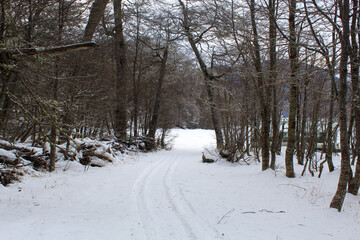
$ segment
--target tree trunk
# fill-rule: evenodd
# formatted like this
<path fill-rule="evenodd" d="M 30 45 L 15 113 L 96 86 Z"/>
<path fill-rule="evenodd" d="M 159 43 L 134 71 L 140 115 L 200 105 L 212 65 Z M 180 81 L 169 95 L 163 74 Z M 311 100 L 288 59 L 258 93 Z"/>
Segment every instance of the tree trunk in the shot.
<path fill-rule="evenodd" d="M 51 172 L 55 170 L 56 154 L 57 131 L 57 127 L 56 124 L 58 119 L 56 107 L 53 107 L 52 112 L 53 110 L 53 115 L 51 121 L 50 143 L 50 162 L 49 171 Z M 57 42 L 60 46 L 61 44 L 64 25 L 64 2 L 63 0 L 59 0 L 58 7 L 58 23 Z M 58 80 L 60 73 L 59 67 L 57 61 L 55 64 L 55 76 L 53 84 L 53 99 L 56 104 L 58 100 L 58 94 L 59 84 Z"/>
<path fill-rule="evenodd" d="M 216 105 L 216 102 L 214 90 L 213 81 L 209 81 L 209 80 L 205 78 L 205 86 L 207 91 L 209 103 L 211 111 L 212 122 L 214 127 L 216 138 L 217 145 L 217 149 L 221 150 L 223 146 L 223 141 L 222 132 L 220 127 L 221 125 L 220 120 L 220 116 L 219 111 Z"/>
<path fill-rule="evenodd" d="M 136 5 L 136 29 L 135 50 L 135 54 L 133 62 L 132 82 L 133 88 L 133 119 L 133 136 L 136 137 L 138 136 L 138 111 L 139 105 L 138 107 L 139 97 L 139 82 L 141 78 L 142 66 L 142 58 L 139 59 L 140 47 L 140 24 L 141 22 L 138 5 Z M 136 74 L 137 72 L 137 68 L 138 70 L 138 74 Z M 136 66 L 139 65 L 139 67 Z M 140 63 L 137 62 L 139 61 Z"/>
<path fill-rule="evenodd" d="M 356 141 L 355 150 L 353 154 L 356 154 L 357 160 L 356 164 L 355 175 L 353 179 L 351 181 L 348 188 L 348 192 L 354 195 L 357 195 L 359 190 L 360 184 L 360 94 L 358 78 L 356 79 L 357 83 L 353 83 L 353 91 L 355 102 L 354 100 L 355 110 L 355 135 Z"/>
<path fill-rule="evenodd" d="M 216 104 L 213 86 L 213 81 L 217 78 L 209 72 L 207 67 L 203 59 L 197 46 L 197 42 L 194 37 L 191 31 L 191 27 L 189 21 L 188 10 L 183 1 L 182 0 L 178 0 L 182 10 L 183 18 L 183 26 L 185 34 L 196 57 L 200 66 L 200 68 L 204 76 L 205 83 L 207 91 L 211 110 L 213 126 L 215 131 L 217 145 L 217 149 L 220 150 L 223 148 L 223 137 L 220 118 L 220 114 Z"/>
<path fill-rule="evenodd" d="M 290 69 L 290 95 L 289 104 L 290 104 L 289 108 L 288 131 L 288 136 L 286 154 L 285 156 L 286 174 L 287 177 L 291 178 L 295 177 L 293 165 L 293 159 L 295 143 L 296 139 L 295 140 L 296 130 L 296 117 L 297 95 L 297 84 L 298 62 L 298 53 L 296 41 L 296 29 L 295 22 L 296 4 L 296 0 L 290 0 L 289 9 L 289 24 L 290 36 L 289 47 Z"/>
<path fill-rule="evenodd" d="M 256 80 L 257 82 L 256 87 L 256 91 L 259 98 L 260 107 L 261 123 L 261 142 L 262 164 L 262 171 L 269 169 L 269 143 L 270 121 L 270 111 L 269 100 L 270 92 L 268 87 L 264 79 L 262 68 L 261 58 L 260 53 L 260 46 L 258 41 L 258 37 L 257 26 L 255 16 L 255 0 L 251 0 L 250 3 L 251 21 L 252 25 L 253 37 L 254 56 L 253 56 L 256 73 Z"/>
<path fill-rule="evenodd" d="M 330 204 L 330 208 L 335 208 L 340 212 L 345 198 L 347 187 L 348 182 L 351 175 L 349 145 L 347 133 L 347 71 L 347 66 L 349 54 L 350 45 L 349 40 L 349 21 L 350 15 L 349 4 L 349 0 L 345 0 L 341 2 L 336 2 L 339 6 L 340 13 L 342 25 L 342 33 L 340 41 L 341 42 L 340 71 L 339 85 L 340 84 L 338 99 L 339 111 L 340 131 L 341 153 L 341 170 L 338 183 L 337 190 Z"/>
<path fill-rule="evenodd" d="M 302 114 L 301 126 L 299 130 L 300 132 L 299 147 L 297 154 L 298 162 L 298 164 L 302 165 L 304 164 L 305 146 L 305 133 L 307 118 L 307 113 L 306 115 L 307 109 L 307 100 L 308 102 L 307 95 L 307 89 L 309 81 L 307 78 L 304 87 L 303 105 L 302 110 Z M 298 118 L 298 122 L 300 122 L 299 120 Z"/>
<path fill-rule="evenodd" d="M 114 40 L 115 48 L 116 70 L 116 76 L 115 111 L 114 128 L 115 136 L 119 139 L 123 140 L 127 138 L 127 86 L 128 70 L 126 52 L 126 47 L 124 35 L 123 30 L 123 21 L 122 4 L 122 0 L 113 0 L 115 20 L 115 31 Z"/>
<path fill-rule="evenodd" d="M 161 61 L 161 64 L 159 74 L 158 83 L 156 89 L 156 96 L 151 119 L 149 127 L 149 132 L 148 136 L 152 139 L 155 140 L 155 135 L 157 127 L 158 121 L 158 117 L 160 108 L 161 98 L 162 87 L 165 77 L 166 69 L 166 65 L 168 57 L 169 47 L 169 42 L 167 42 L 164 51 Z"/>
<path fill-rule="evenodd" d="M 272 134 L 271 155 L 271 159 L 270 168 L 275 170 L 276 154 L 276 150 L 278 138 L 279 125 L 278 110 L 277 94 L 276 79 L 277 74 L 276 73 L 276 17 L 275 19 L 276 7 L 275 8 L 276 0 L 269 0 L 269 42 L 270 58 L 269 75 L 269 79 L 272 85 L 271 87 L 272 93 Z"/>
<path fill-rule="evenodd" d="M 326 153 L 325 158 L 327 162 L 329 170 L 329 172 L 330 172 L 334 171 L 334 167 L 332 159 L 333 147 L 333 118 L 334 100 L 335 102 L 334 95 L 334 86 L 332 82 L 331 84 L 331 97 L 329 111 L 329 116 L 327 126 L 327 134 Z"/>
<path fill-rule="evenodd" d="M 355 159 L 357 155 L 357 161 L 354 178 L 350 181 L 348 189 L 349 193 L 354 194 L 352 195 L 357 195 L 360 185 L 360 163 L 359 159 L 360 151 L 360 107 L 359 72 L 359 50 L 357 38 L 358 34 L 356 35 L 359 24 L 359 16 L 360 16 L 358 7 L 358 1 L 353 1 L 353 12 L 351 30 L 351 40 L 352 45 L 351 62 L 351 72 L 352 94 L 353 96 L 352 107 L 354 111 L 355 119 L 354 118 L 355 124 L 355 151 L 353 151 L 354 159 Z"/>
<path fill-rule="evenodd" d="M 93 4 L 92 5 L 88 21 L 86 26 L 85 29 L 82 41 L 85 42 L 90 42 L 100 21 L 104 14 L 105 8 L 106 10 L 106 5 L 108 4 L 109 0 L 95 0 Z"/>

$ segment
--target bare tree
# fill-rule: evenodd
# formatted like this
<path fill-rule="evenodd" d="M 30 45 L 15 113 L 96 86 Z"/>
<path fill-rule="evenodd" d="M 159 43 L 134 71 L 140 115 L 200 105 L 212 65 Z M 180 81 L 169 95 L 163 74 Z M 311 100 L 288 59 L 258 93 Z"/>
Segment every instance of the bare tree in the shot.
<path fill-rule="evenodd" d="M 278 122 L 279 124 L 278 109 L 277 91 L 276 80 L 276 59 L 277 55 L 276 48 L 276 38 L 277 34 L 276 29 L 276 8 L 277 0 L 269 0 L 268 6 L 269 16 L 269 62 L 269 80 L 271 84 L 272 95 L 272 117 L 271 115 L 272 121 L 272 134 L 271 155 L 271 159 L 270 168 L 275 169 L 276 156 L 278 141 L 278 133 L 279 129 Z"/>
<path fill-rule="evenodd" d="M 349 0 L 339 1 L 336 2 L 340 15 L 341 27 L 339 27 L 327 13 L 317 5 L 316 1 L 312 0 L 312 2 L 318 11 L 332 24 L 340 38 L 341 51 L 339 67 L 340 76 L 339 79 L 339 87 L 338 98 L 339 112 L 340 132 L 341 154 L 341 170 L 337 190 L 331 202 L 330 207 L 335 208 L 340 212 L 345 198 L 348 183 L 351 176 L 350 160 L 349 145 L 348 130 L 347 101 L 347 77 L 348 71 L 347 69 L 351 46 L 350 41 L 350 19 L 351 13 Z"/>
<path fill-rule="evenodd" d="M 115 17 L 114 38 L 115 49 L 116 71 L 117 69 L 116 78 L 115 108 L 114 125 L 114 131 L 116 136 L 120 139 L 126 139 L 127 135 L 127 85 L 129 75 L 128 74 L 128 68 L 127 57 L 126 52 L 127 52 L 123 29 L 123 19 L 122 0 L 113 0 L 114 12 Z"/>
<path fill-rule="evenodd" d="M 260 52 L 261 51 L 258 39 L 259 38 L 256 21 L 255 10 L 255 0 L 250 0 L 250 11 L 252 28 L 253 38 L 252 40 L 254 49 L 253 59 L 256 72 L 256 90 L 259 100 L 260 104 L 261 126 L 261 142 L 262 164 L 262 171 L 269 169 L 269 143 L 270 121 L 270 100 L 271 92 L 266 81 L 265 80 L 263 72 L 262 67 Z"/>
<path fill-rule="evenodd" d="M 220 151 L 223 147 L 223 136 L 222 132 L 220 115 L 219 110 L 217 106 L 215 97 L 214 86 L 215 81 L 218 77 L 211 72 L 210 68 L 206 65 L 204 60 L 196 44 L 202 39 L 203 35 L 207 33 L 213 26 L 215 20 L 209 24 L 211 25 L 200 33 L 199 32 L 197 39 L 193 34 L 191 27 L 191 23 L 190 21 L 188 8 L 182 0 L 178 0 L 180 5 L 183 17 L 182 21 L 182 25 L 184 30 L 184 32 L 193 51 L 194 52 L 200 66 L 200 68 L 204 76 L 205 85 L 207 90 L 211 111 L 213 126 L 215 131 L 217 144 L 217 147 Z"/>
<path fill-rule="evenodd" d="M 291 178 L 295 177 L 293 165 L 293 159 L 295 143 L 296 114 L 297 98 L 297 90 L 298 58 L 298 47 L 297 43 L 296 22 L 295 16 L 296 12 L 296 0 L 289 0 L 289 29 L 290 33 L 289 38 L 289 48 L 290 70 L 290 91 L 289 102 L 290 104 L 289 109 L 288 132 L 288 136 L 286 152 L 285 160 L 286 166 L 286 176 Z"/>

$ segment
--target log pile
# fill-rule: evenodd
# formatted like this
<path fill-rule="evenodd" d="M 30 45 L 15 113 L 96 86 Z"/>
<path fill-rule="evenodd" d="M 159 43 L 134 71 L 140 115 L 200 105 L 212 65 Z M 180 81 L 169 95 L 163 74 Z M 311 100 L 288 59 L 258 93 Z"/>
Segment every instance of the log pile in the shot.
<path fill-rule="evenodd" d="M 57 145 L 57 161 L 70 161 L 77 162 L 85 166 L 85 170 L 89 167 L 102 167 L 109 163 L 116 161 L 117 157 L 132 152 L 137 152 L 141 151 L 146 152 L 152 150 L 152 141 L 147 138 L 139 138 L 128 141 L 100 141 L 88 139 L 83 140 L 75 139 L 70 146 Z M 44 144 L 43 148 L 32 147 L 25 144 L 13 144 L 7 141 L 0 140 L 0 183 L 5 186 L 15 181 L 19 181 L 26 171 L 26 169 L 33 169 L 37 171 L 48 171 L 50 155 L 48 144 Z"/>

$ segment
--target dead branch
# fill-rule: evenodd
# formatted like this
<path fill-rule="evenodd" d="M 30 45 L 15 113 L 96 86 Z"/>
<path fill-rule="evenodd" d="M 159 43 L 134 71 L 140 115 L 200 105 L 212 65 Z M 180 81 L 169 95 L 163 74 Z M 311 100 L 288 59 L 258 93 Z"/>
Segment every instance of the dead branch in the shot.
<path fill-rule="evenodd" d="M 258 210 L 257 212 L 253 211 L 249 211 L 241 212 L 243 214 L 250 214 L 248 213 L 254 214 L 258 212 L 275 213 L 286 213 L 286 212 L 282 210 L 278 211 L 273 211 L 265 209 L 260 209 L 262 210 Z"/>
<path fill-rule="evenodd" d="M 61 46 L 49 47 L 30 48 L 10 49 L 1 49 L 0 52 L 2 54 L 7 54 L 19 56 L 24 55 L 28 55 L 47 54 L 51 54 L 68 52 L 86 49 L 99 46 L 95 43 L 91 42 L 86 42 L 84 43 L 79 43 Z"/>
<path fill-rule="evenodd" d="M 222 216 L 218 222 L 216 223 L 219 224 L 220 224 L 223 219 L 231 213 L 235 211 L 234 207 L 233 209 L 232 209 Z"/>

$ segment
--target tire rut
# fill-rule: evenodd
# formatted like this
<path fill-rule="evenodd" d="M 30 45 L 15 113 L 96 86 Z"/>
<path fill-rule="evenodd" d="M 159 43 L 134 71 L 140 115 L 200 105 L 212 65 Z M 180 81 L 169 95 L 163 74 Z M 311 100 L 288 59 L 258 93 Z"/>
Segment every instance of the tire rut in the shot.
<path fill-rule="evenodd" d="M 201 218 L 195 210 L 192 204 L 187 200 L 179 187 L 175 177 L 175 172 L 178 165 L 178 159 L 171 164 L 168 170 L 164 179 L 164 183 L 167 194 L 181 220 L 190 230 L 194 239 L 221 239 L 221 236 L 217 230 L 208 223 L 205 219 Z"/>
<path fill-rule="evenodd" d="M 150 211 L 144 195 L 145 189 L 148 182 L 148 180 L 151 176 L 153 172 L 163 164 L 165 160 L 162 160 L 150 166 L 140 175 L 133 188 L 133 198 L 136 205 L 136 212 L 139 218 L 139 220 L 137 224 L 141 225 L 144 235 L 143 237 L 146 239 L 153 239 L 156 235 L 155 229 L 153 228 L 149 228 L 148 224 L 146 223 L 152 222 L 154 221 L 149 211 Z"/>

